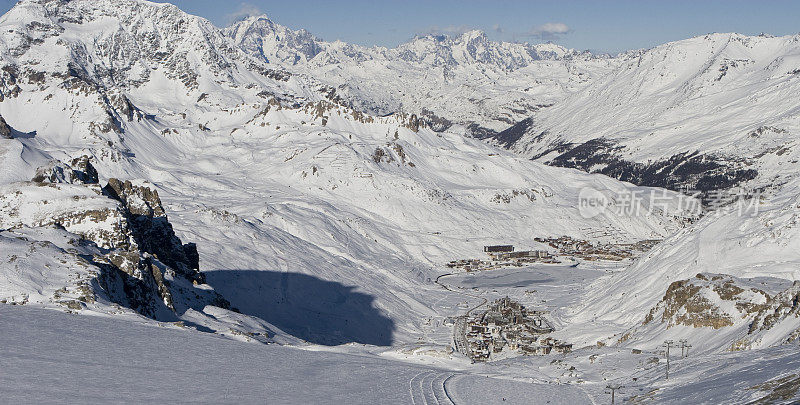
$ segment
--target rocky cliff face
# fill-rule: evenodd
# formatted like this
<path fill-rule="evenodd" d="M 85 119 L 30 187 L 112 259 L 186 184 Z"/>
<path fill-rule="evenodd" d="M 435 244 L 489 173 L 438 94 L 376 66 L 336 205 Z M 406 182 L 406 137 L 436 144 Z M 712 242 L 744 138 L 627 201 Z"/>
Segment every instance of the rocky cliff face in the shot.
<path fill-rule="evenodd" d="M 68 164 L 55 160 L 50 162 L 50 164 L 38 168 L 35 175 L 31 180 L 36 183 L 58 183 L 81 184 L 97 184 L 99 180 L 97 171 L 90 162 L 90 158 L 85 155 L 74 159 Z"/>
<path fill-rule="evenodd" d="M 204 279 L 199 270 L 199 258 L 195 243 L 183 244 L 173 230 L 172 226 L 169 222 L 157 192 L 146 186 L 135 185 L 128 181 L 123 182 L 112 177 L 103 189 L 105 194 L 121 203 L 122 208 L 131 232 L 131 236 L 140 251 L 151 254 L 160 261 L 181 275 L 190 279 L 196 283 L 204 284 Z"/>
<path fill-rule="evenodd" d="M 156 191 L 144 185 L 111 178 L 103 188 L 97 186 L 98 174 L 88 157 L 84 156 L 67 163 L 54 161 L 38 170 L 32 182 L 3 186 L 0 195 L 0 227 L 12 235 L 19 233 L 25 241 L 32 239 L 31 234 L 53 232 L 46 229 L 61 230 L 69 235 L 67 245 L 58 253 L 72 258 L 61 260 L 65 263 L 75 261 L 87 269 L 74 278 L 70 277 L 48 297 L 41 298 L 79 310 L 83 304 L 106 300 L 134 310 L 148 317 L 165 320 L 176 317 L 175 313 L 191 307 L 210 305 L 227 308 L 229 303 L 210 289 L 200 290 L 193 287 L 205 283 L 205 278 L 199 270 L 199 258 L 194 243 L 183 244 L 175 234 Z M 63 299 L 71 289 L 81 293 L 71 299 Z M 27 293 L 24 302 L 30 299 Z"/>
<path fill-rule="evenodd" d="M 791 342 L 800 339 L 800 325 L 798 325 L 798 319 L 800 319 L 800 281 L 795 281 L 791 287 L 773 296 L 771 300 L 761 309 L 751 324 L 750 329 L 751 332 L 760 331 L 766 331 L 772 329 L 788 328 L 793 331 L 785 338 L 785 342 Z"/>
<path fill-rule="evenodd" d="M 12 133 L 11 129 L 8 125 L 5 120 L 1 115 L 0 118 L 0 137 L 6 138 L 7 139 L 11 139 L 13 134 Z"/>
<path fill-rule="evenodd" d="M 667 327 L 681 325 L 699 328 L 706 327 L 717 329 L 734 325 L 734 321 L 757 314 L 772 299 L 771 295 L 757 288 L 751 287 L 742 288 L 734 277 L 725 275 L 707 274 L 698 274 L 695 278 L 673 282 L 669 287 L 661 301 L 650 312 L 643 323 L 658 322 L 666 323 Z M 724 305 L 729 302 L 733 305 Z"/>

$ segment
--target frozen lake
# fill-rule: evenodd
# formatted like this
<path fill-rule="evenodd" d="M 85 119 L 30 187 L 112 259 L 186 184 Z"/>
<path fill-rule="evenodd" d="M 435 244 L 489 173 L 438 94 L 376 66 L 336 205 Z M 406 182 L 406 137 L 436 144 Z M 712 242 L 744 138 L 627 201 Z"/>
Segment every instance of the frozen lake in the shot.
<path fill-rule="evenodd" d="M 591 282 L 606 273 L 599 270 L 589 270 L 576 267 L 557 265 L 539 265 L 537 266 L 507 268 L 460 274 L 446 277 L 446 281 L 449 286 L 460 288 L 494 289 L 501 288 L 519 288 L 538 287 L 571 285 Z"/>

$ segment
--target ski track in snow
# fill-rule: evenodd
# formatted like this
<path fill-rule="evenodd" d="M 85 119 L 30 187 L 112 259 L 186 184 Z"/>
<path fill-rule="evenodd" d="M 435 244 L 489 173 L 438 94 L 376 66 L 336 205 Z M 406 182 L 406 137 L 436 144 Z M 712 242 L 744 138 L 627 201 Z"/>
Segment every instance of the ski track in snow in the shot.
<path fill-rule="evenodd" d="M 446 386 L 447 380 L 458 374 L 444 372 L 432 371 L 424 371 L 414 376 L 409 382 L 411 398 L 414 405 L 455 404 L 447 392 Z"/>

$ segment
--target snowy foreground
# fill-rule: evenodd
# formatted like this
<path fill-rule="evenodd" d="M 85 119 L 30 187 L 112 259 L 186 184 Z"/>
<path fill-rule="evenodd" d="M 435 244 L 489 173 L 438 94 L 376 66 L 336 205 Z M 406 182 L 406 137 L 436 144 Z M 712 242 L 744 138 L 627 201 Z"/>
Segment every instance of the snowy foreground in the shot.
<path fill-rule="evenodd" d="M 607 385 L 623 385 L 616 398 L 651 403 L 791 403 L 800 399 L 800 352 L 794 345 L 724 354 L 697 354 L 683 359 L 673 353 L 670 380 L 664 380 L 664 359 L 660 354 L 607 347 L 586 347 L 565 355 L 513 357 L 484 364 L 470 364 L 457 356 L 433 356 L 420 354 L 420 350 L 375 352 L 377 348 L 356 344 L 335 347 L 313 346 L 295 347 L 237 341 L 230 338 L 142 318 L 135 319 L 110 316 L 77 315 L 29 306 L 0 305 L 0 396 L 11 403 L 80 402 L 170 401 L 199 403 L 368 403 L 447 404 L 500 403 L 571 404 L 608 403 Z M 556 281 L 554 288 L 547 288 L 547 269 L 524 272 L 511 270 L 485 275 L 488 280 L 455 278 L 453 284 L 486 285 L 498 295 L 534 285 L 544 287 L 542 296 L 560 305 L 557 292 L 570 289 L 570 280 Z M 591 275 L 592 271 L 582 271 L 577 280 Z"/>
<path fill-rule="evenodd" d="M 28 403 L 127 402 L 132 399 L 138 402 L 267 403 L 502 403 L 529 403 L 533 397 L 539 403 L 588 403 L 589 397 L 577 387 L 519 382 L 395 362 L 374 357 L 302 350 L 274 345 L 247 344 L 208 334 L 145 323 L 128 322 L 110 318 L 72 315 L 40 309 L 1 305 L 0 313 L 0 395 L 5 403 Z"/>

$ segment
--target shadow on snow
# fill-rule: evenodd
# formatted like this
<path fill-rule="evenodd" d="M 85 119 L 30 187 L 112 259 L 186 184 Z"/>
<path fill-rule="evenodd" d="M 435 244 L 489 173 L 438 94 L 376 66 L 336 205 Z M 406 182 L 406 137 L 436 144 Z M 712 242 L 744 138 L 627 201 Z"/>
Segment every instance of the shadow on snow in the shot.
<path fill-rule="evenodd" d="M 204 272 L 208 283 L 242 313 L 260 318 L 297 337 L 312 343 L 324 345 L 338 345 L 352 342 L 382 346 L 391 345 L 395 323 L 373 305 L 374 297 L 357 291 L 353 287 L 303 274 L 264 270 L 218 270 Z"/>

